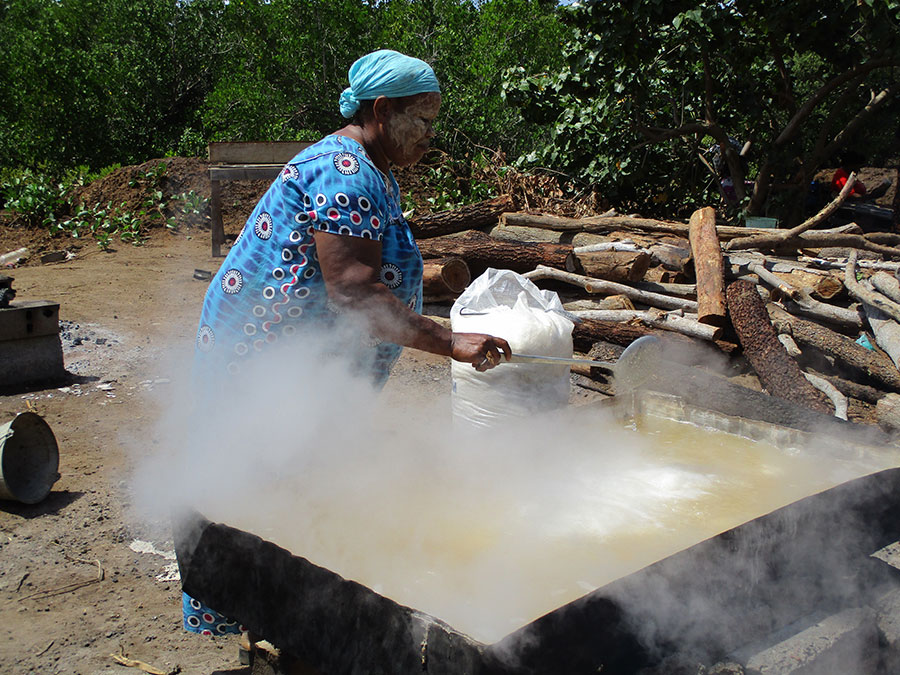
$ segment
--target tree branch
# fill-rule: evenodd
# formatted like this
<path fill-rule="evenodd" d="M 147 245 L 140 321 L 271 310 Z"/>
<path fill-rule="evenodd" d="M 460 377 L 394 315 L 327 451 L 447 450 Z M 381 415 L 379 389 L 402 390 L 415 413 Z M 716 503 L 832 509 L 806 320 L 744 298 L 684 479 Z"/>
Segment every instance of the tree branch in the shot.
<path fill-rule="evenodd" d="M 792 139 L 798 131 L 801 124 L 812 112 L 818 104 L 837 88 L 849 81 L 878 68 L 900 65 L 900 60 L 893 58 L 882 58 L 873 60 L 858 65 L 851 70 L 840 74 L 824 85 L 808 99 L 795 114 L 788 123 L 775 141 L 774 146 L 777 147 L 783 145 Z"/>

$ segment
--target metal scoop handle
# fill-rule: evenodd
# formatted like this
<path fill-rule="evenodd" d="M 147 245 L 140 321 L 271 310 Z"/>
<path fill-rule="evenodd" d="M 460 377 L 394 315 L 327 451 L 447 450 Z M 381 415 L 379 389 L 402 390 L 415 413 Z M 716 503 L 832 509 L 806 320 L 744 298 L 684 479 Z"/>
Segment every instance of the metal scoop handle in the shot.
<path fill-rule="evenodd" d="M 600 369 L 614 376 L 622 390 L 637 388 L 652 377 L 662 365 L 661 342 L 656 336 L 648 335 L 639 338 L 630 344 L 615 363 L 605 362 L 584 358 L 547 356 L 512 353 L 510 362 L 525 362 L 561 365 L 586 365 Z"/>
<path fill-rule="evenodd" d="M 520 362 L 552 364 L 553 365 L 586 365 L 601 368 L 612 373 L 614 363 L 598 361 L 586 358 L 567 357 L 558 357 L 513 353 L 511 353 L 510 363 Z"/>

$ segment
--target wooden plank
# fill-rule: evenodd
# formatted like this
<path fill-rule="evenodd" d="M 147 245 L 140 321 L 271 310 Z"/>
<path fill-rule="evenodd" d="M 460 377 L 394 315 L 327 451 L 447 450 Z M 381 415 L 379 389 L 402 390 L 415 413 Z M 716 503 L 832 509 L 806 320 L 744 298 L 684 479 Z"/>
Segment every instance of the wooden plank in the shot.
<path fill-rule="evenodd" d="M 278 164 L 283 165 L 312 142 L 284 141 L 282 142 L 213 142 L 208 145 L 208 158 L 211 163 L 220 164 Z"/>
<path fill-rule="evenodd" d="M 221 206 L 221 186 L 219 180 L 211 180 L 210 216 L 211 218 L 211 243 L 212 245 L 211 252 L 213 258 L 221 256 L 221 247 L 225 240 Z"/>
<path fill-rule="evenodd" d="M 282 164 L 266 164 L 264 165 L 257 164 L 251 165 L 235 166 L 237 165 L 215 166 L 209 166 L 209 175 L 211 180 L 261 180 L 265 179 L 270 180 L 276 178 L 280 173 L 284 165 Z"/>

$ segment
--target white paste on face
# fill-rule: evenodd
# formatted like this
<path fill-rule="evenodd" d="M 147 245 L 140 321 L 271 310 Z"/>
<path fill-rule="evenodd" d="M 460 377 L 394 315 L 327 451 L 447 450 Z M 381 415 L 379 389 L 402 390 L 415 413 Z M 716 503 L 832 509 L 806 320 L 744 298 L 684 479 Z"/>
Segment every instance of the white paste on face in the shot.
<path fill-rule="evenodd" d="M 441 95 L 435 91 L 416 96 L 402 111 L 395 111 L 386 123 L 386 130 L 390 141 L 394 147 L 394 156 L 392 160 L 397 166 L 406 166 L 417 162 L 427 151 L 434 133 L 432 125 L 438 114 L 441 102 Z"/>

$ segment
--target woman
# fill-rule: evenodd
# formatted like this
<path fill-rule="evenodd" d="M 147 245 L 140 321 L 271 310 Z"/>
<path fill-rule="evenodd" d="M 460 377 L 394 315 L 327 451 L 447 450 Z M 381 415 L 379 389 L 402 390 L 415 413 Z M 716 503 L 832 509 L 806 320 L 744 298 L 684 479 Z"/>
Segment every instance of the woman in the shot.
<path fill-rule="evenodd" d="M 217 371 L 235 373 L 245 370 L 253 354 L 292 339 L 302 349 L 304 332 L 336 334 L 332 329 L 349 315 L 360 319 L 371 340 L 354 352 L 357 362 L 370 373 L 377 387 L 384 384 L 404 345 L 453 358 L 483 371 L 500 364 L 501 352 L 509 358 L 511 351 L 506 340 L 483 334 L 456 333 L 420 315 L 422 303 L 422 259 L 400 207 L 399 188 L 389 165 L 407 166 L 420 160 L 429 146 L 441 102 L 440 89 L 432 69 L 423 61 L 382 49 L 358 59 L 349 70 L 350 86 L 340 96 L 341 113 L 352 123 L 307 148 L 289 162 L 255 208 L 206 293 L 197 339 L 197 365 L 213 379 Z M 194 632 L 217 634 L 240 632 L 238 626 L 184 595 L 185 628 Z M 345 343 L 334 350 L 345 351 Z"/>

